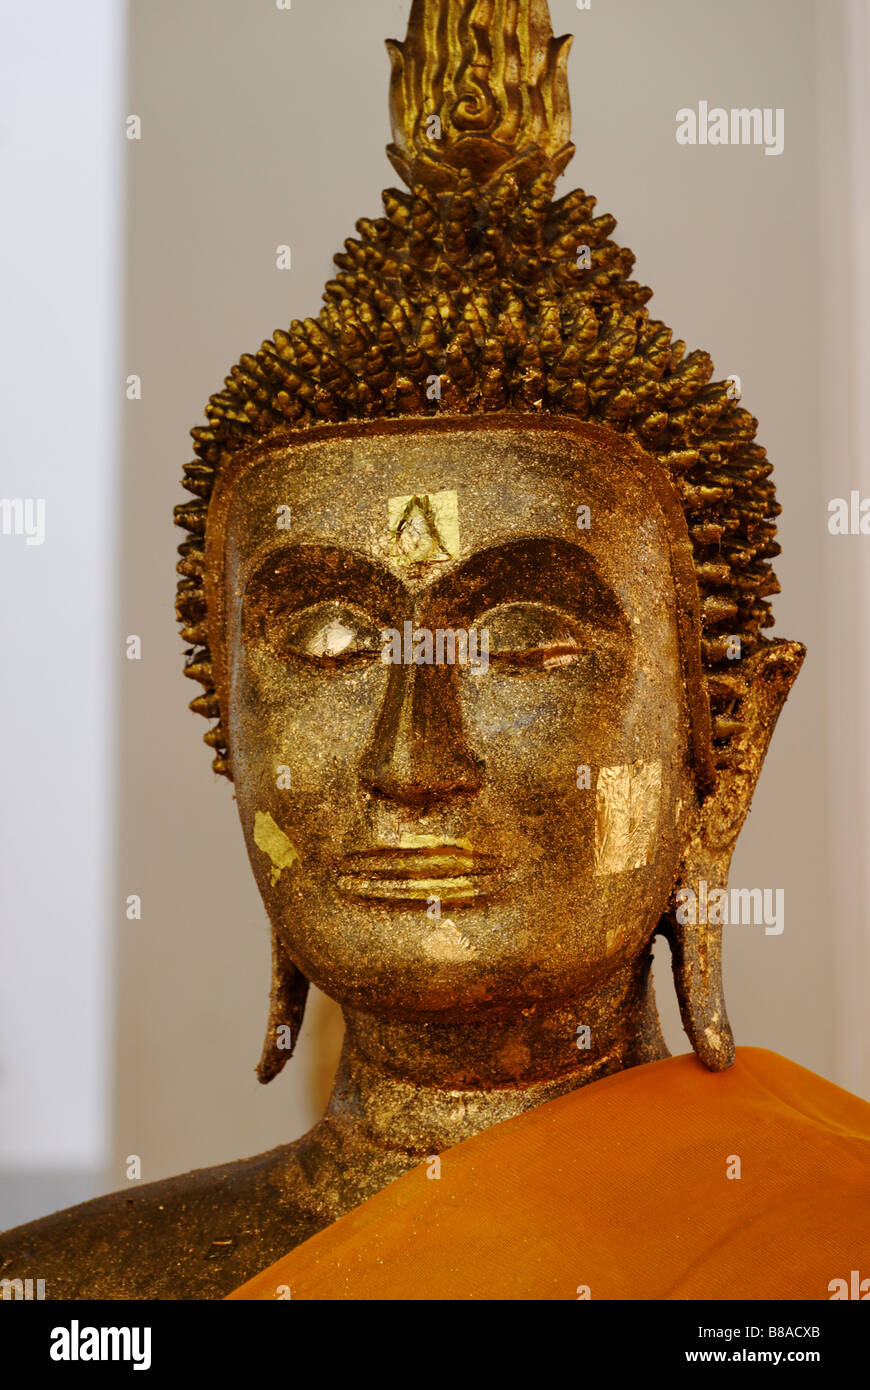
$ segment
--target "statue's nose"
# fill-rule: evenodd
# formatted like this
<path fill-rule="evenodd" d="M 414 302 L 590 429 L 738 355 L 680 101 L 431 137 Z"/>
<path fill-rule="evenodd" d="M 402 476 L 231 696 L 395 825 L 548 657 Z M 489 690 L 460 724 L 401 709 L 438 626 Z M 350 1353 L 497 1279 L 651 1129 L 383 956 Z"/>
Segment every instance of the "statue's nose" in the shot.
<path fill-rule="evenodd" d="M 419 809 L 456 796 L 471 795 L 482 786 L 482 765 L 468 747 L 463 724 L 455 666 L 393 665 L 372 738 L 362 757 L 359 770 L 362 785 L 373 795 Z"/>

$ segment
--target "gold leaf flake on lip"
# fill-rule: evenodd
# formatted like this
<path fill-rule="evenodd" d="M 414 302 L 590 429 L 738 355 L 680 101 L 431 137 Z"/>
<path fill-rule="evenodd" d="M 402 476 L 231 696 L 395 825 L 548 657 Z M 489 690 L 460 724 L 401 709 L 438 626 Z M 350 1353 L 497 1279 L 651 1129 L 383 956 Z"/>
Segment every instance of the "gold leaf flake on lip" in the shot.
<path fill-rule="evenodd" d="M 401 832 L 399 846 L 384 846 L 353 852 L 339 862 L 337 883 L 340 891 L 354 898 L 411 903 L 437 897 L 443 902 L 467 902 L 490 894 L 504 868 L 495 855 L 474 852 L 471 840 L 466 837 L 449 839 L 443 834 Z"/>
<path fill-rule="evenodd" d="M 340 875 L 336 884 L 340 891 L 353 898 L 375 901 L 400 903 L 423 903 L 436 896 L 443 903 L 465 903 L 490 895 L 493 890 L 493 874 L 474 875 L 465 872 L 461 877 L 395 878 L 368 878 L 360 874 Z"/>
<path fill-rule="evenodd" d="M 271 886 L 275 886 L 279 880 L 282 870 L 290 868 L 299 858 L 298 852 L 290 839 L 280 828 L 269 813 L 256 811 L 254 823 L 254 841 L 257 847 L 267 855 L 272 863 L 271 878 Z"/>
<path fill-rule="evenodd" d="M 446 840 L 441 836 L 430 834 L 417 834 L 409 832 L 402 832 L 400 836 L 399 849 L 457 849 L 472 853 L 472 841 L 467 837 Z"/>

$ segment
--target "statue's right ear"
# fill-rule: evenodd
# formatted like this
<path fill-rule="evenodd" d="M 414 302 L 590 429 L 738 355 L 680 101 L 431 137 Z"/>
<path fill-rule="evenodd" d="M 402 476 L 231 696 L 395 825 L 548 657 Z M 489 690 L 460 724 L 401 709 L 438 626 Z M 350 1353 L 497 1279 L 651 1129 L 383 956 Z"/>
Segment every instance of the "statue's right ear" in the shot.
<path fill-rule="evenodd" d="M 272 927 L 272 978 L 268 1027 L 261 1058 L 256 1070 L 259 1081 L 264 1084 L 272 1080 L 283 1068 L 295 1049 L 304 1014 L 309 985 L 309 981 L 284 954 Z"/>
<path fill-rule="evenodd" d="M 715 889 L 725 889 L 735 843 L 747 815 L 774 727 L 806 654 L 802 645 L 791 642 L 770 642 L 747 659 L 740 670 L 747 684 L 733 715 L 735 725 L 714 788 L 698 806 L 673 899 L 658 931 L 669 939 L 675 985 L 684 1028 L 697 1055 L 710 1070 L 724 1070 L 734 1062 L 734 1039 L 726 1013 L 722 977 L 722 926 L 701 920 L 691 906 L 698 903 L 702 881 L 706 898 Z"/>

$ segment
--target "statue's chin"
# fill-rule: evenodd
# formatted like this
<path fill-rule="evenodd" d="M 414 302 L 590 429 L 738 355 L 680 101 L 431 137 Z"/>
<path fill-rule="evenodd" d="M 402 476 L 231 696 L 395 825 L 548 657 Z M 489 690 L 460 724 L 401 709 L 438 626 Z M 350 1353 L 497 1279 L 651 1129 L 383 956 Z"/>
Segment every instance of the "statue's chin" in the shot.
<path fill-rule="evenodd" d="M 631 1011 L 648 970 L 650 942 L 666 907 L 675 866 L 663 852 L 655 863 L 629 872 L 580 876 L 560 859 L 531 871 L 491 899 L 479 892 L 468 875 L 463 898 L 450 899 L 456 889 L 445 879 L 439 883 L 405 880 L 405 888 L 385 877 L 355 884 L 355 892 L 309 863 L 297 876 L 274 886 L 260 878 L 261 890 L 281 952 L 309 981 L 340 1004 L 384 1017 L 409 1019 L 487 1017 L 599 998 Z M 405 899 L 411 892 L 420 894 L 416 901 Z"/>
<path fill-rule="evenodd" d="M 282 936 L 282 950 L 310 982 L 340 1005 L 387 1019 L 453 1022 L 470 1022 L 571 1006 L 575 1009 L 587 1001 L 597 1008 L 610 996 L 623 1002 L 628 1013 L 647 973 L 649 949 L 645 939 L 637 941 L 630 952 L 595 959 L 579 949 L 573 954 L 530 949 L 530 933 L 502 934 L 497 941 L 483 940 L 467 916 L 457 913 L 437 921 L 416 920 L 409 930 L 395 922 L 387 939 L 380 942 L 374 935 L 367 943 L 341 941 L 340 948 L 323 955 L 300 941 L 297 921 L 292 942 Z"/>

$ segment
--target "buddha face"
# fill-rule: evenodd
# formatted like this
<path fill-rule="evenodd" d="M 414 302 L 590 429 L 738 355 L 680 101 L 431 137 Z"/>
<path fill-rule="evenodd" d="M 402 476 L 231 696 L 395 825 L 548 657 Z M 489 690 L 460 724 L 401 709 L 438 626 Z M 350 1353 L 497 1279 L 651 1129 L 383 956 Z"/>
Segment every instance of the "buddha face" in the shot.
<path fill-rule="evenodd" d="M 521 426 L 414 424 L 300 432 L 298 442 L 238 466 L 223 485 L 209 521 L 214 580 L 209 609 L 219 614 L 216 667 L 242 825 L 255 876 L 282 948 L 303 973 L 333 998 L 366 1011 L 407 1018 L 464 1018 L 570 1000 L 640 967 L 674 882 L 693 796 L 690 731 L 669 522 L 634 448 L 610 432 L 579 425 L 573 432 Z"/>

